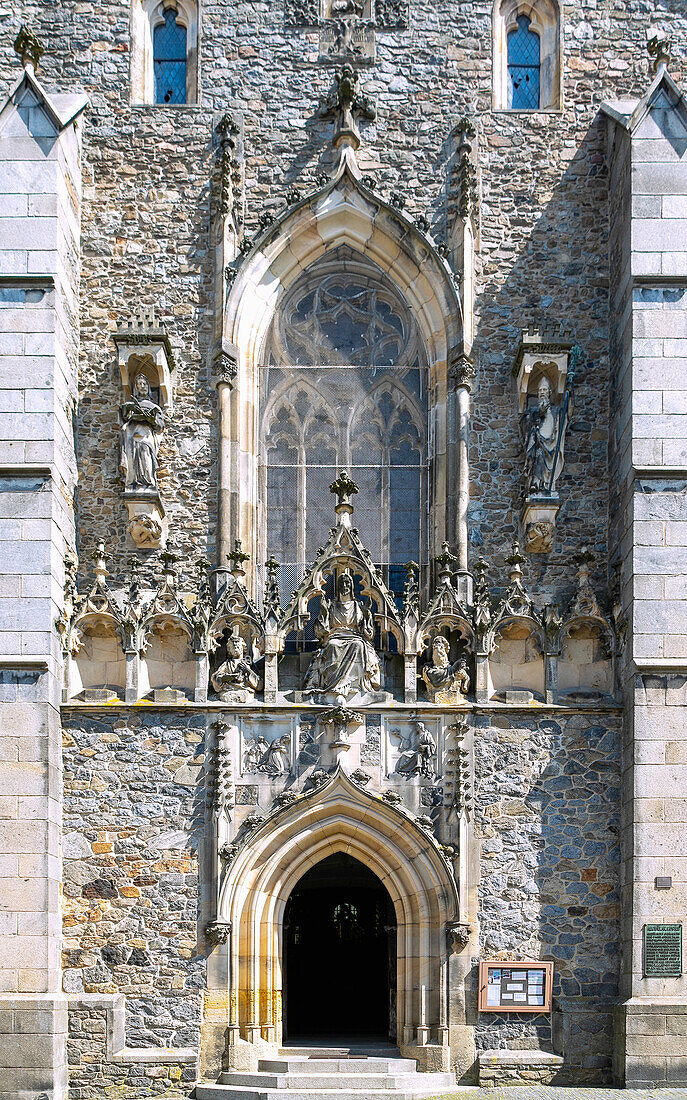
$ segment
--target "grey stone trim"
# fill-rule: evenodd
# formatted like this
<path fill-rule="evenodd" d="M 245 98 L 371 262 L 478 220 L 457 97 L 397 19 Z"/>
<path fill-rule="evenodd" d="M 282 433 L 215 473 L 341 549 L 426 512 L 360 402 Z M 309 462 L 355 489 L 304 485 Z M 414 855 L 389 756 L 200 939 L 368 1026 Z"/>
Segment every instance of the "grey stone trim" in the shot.
<path fill-rule="evenodd" d="M 53 475 L 53 467 L 46 465 L 38 465 L 22 463 L 15 464 L 4 464 L 0 465 L 0 478 L 19 478 L 23 479 L 42 478 L 51 478 Z"/>
<path fill-rule="evenodd" d="M 633 477 L 653 478 L 657 479 L 668 478 L 687 479 L 687 466 L 633 466 Z"/>
<path fill-rule="evenodd" d="M 0 656 L 0 669 L 34 669 L 47 670 L 49 666 L 47 657 L 40 655 L 33 655 L 25 654 L 19 655 L 5 654 Z"/>
<path fill-rule="evenodd" d="M 97 993 L 69 996 L 68 1004 L 71 1009 L 89 1011 L 95 1009 L 103 1009 L 106 1013 L 106 1048 L 108 1061 L 123 1064 L 139 1063 L 148 1064 L 173 1063 L 193 1063 L 197 1061 L 198 1052 L 190 1048 L 162 1048 L 154 1047 L 128 1048 L 125 1044 L 125 994 L 105 994 Z"/>
<path fill-rule="evenodd" d="M 637 672 L 654 672 L 659 670 L 672 671 L 679 671 L 683 670 L 687 671 L 687 657 L 645 657 L 643 658 L 634 658 L 634 664 Z"/>

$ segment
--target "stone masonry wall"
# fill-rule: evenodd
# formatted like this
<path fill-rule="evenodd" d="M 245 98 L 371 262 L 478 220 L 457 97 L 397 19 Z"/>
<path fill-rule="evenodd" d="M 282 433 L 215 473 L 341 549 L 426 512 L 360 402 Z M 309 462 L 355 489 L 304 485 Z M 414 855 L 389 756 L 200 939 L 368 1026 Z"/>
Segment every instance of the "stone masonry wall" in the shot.
<path fill-rule="evenodd" d="M 479 1017 L 476 1033 L 477 1048 L 523 1050 L 541 1045 L 565 1054 L 565 1074 L 577 1083 L 610 1080 L 612 1040 L 612 1006 L 618 995 L 619 961 L 619 873 L 620 743 L 619 716 L 608 713 L 540 717 L 478 716 L 475 733 L 476 773 L 476 839 L 481 842 L 480 929 L 482 958 L 550 959 L 554 960 L 553 1017 L 491 1014 Z"/>
<path fill-rule="evenodd" d="M 65 720 L 64 747 L 65 814 L 64 819 L 63 983 L 66 993 L 123 993 L 126 997 L 126 1044 L 130 1047 L 198 1048 L 206 962 L 198 944 L 199 896 L 198 850 L 204 817 L 203 757 L 205 716 L 80 716 L 74 715 Z M 74 1088 L 127 1081 L 135 1088 L 137 1076 L 152 1091 L 174 1087 L 174 1079 L 194 1080 L 196 1067 L 98 1065 L 103 1052 L 94 1060 L 94 1045 L 103 1044 L 104 1013 L 96 1007 L 72 1012 L 69 1054 Z"/>
<path fill-rule="evenodd" d="M 543 595 L 553 589 L 571 552 L 585 542 L 595 546 L 602 571 L 606 539 L 607 357 L 608 305 L 606 176 L 604 130 L 596 112 L 602 99 L 642 93 L 649 79 L 644 36 L 652 16 L 672 31 L 676 58 L 671 71 L 680 80 L 687 21 L 681 0 L 669 0 L 649 11 L 640 1 L 566 4 L 564 9 L 565 79 L 563 110 L 547 114 L 491 112 L 491 5 L 485 2 L 436 4 L 413 0 L 409 30 L 377 34 L 377 63 L 363 72 L 363 81 L 377 103 L 378 121 L 365 127 L 361 163 L 379 177 L 383 193 L 400 186 L 411 213 L 426 211 L 438 236 L 443 236 L 452 125 L 463 110 L 477 118 L 482 197 L 477 282 L 476 355 L 480 369 L 473 402 L 471 539 L 500 568 L 516 526 L 523 469 L 510 373 L 520 328 L 535 324 L 563 330 L 581 344 L 587 358 L 578 380 L 575 414 L 569 436 L 556 548 L 536 577 Z M 284 28 L 282 4 L 203 2 L 201 37 L 201 106 L 180 108 L 129 107 L 129 4 L 68 1 L 58 5 L 19 3 L 3 37 L 3 77 L 7 84 L 17 69 L 8 46 L 19 20 L 27 20 L 49 45 L 42 67 L 49 87 L 85 87 L 92 103 L 86 126 L 83 243 L 79 528 L 84 551 L 102 534 L 109 540 L 117 569 L 127 557 L 123 536 L 125 513 L 116 481 L 117 406 L 121 400 L 109 333 L 142 302 L 155 304 L 178 352 L 177 411 L 162 446 L 160 484 L 170 515 L 173 542 L 199 553 L 213 550 L 215 505 L 215 397 L 207 366 L 212 287 L 208 247 L 208 201 L 213 113 L 236 108 L 245 118 L 247 233 L 253 232 L 262 209 L 279 206 L 290 183 L 306 189 L 330 157 L 330 124 L 317 118 L 318 97 L 330 86 L 331 68 L 318 64 L 316 34 Z"/>

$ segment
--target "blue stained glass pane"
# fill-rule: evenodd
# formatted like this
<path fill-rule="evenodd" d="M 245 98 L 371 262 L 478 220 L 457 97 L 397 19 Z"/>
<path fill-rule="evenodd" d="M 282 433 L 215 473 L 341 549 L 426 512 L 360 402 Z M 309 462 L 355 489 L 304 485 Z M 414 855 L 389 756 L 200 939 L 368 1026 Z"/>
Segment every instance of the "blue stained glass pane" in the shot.
<path fill-rule="evenodd" d="M 187 29 L 176 21 L 176 12 L 172 9 L 167 9 L 164 13 L 164 23 L 155 27 L 153 35 L 153 49 L 155 92 L 155 102 L 177 104 L 186 103 L 186 80 L 187 76 L 186 51 Z"/>
<path fill-rule="evenodd" d="M 538 109 L 540 105 L 540 39 L 530 28 L 530 20 L 522 14 L 517 20 L 517 29 L 508 33 L 508 107 L 514 109 Z"/>

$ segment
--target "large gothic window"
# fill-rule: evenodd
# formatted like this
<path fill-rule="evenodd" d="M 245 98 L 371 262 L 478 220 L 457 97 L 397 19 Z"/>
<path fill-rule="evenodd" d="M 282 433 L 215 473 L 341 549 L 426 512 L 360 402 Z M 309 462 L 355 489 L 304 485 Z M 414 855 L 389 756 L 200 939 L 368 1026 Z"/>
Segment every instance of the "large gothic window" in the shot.
<path fill-rule="evenodd" d="M 266 538 L 263 551 L 273 553 L 282 564 L 281 588 L 286 597 L 296 585 L 326 539 L 332 520 L 333 501 L 328 488 L 341 470 L 346 468 L 359 486 L 354 519 L 360 535 L 390 587 L 401 592 L 407 560 L 422 561 L 426 553 L 427 497 L 427 410 L 426 359 L 412 316 L 393 285 L 379 269 L 355 256 L 348 248 L 341 248 L 304 275 L 286 297 L 273 322 L 262 372 L 261 403 L 263 500 L 266 506 Z"/>
<path fill-rule="evenodd" d="M 131 13 L 131 98 L 133 104 L 183 105 L 196 103 L 198 99 L 198 45 L 199 23 L 198 0 L 132 0 Z"/>

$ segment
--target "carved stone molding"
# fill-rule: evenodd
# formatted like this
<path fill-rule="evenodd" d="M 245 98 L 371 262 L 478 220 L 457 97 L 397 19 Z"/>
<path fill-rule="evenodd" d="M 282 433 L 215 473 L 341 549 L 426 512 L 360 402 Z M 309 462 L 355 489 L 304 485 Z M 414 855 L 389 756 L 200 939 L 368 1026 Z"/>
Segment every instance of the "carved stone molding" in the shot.
<path fill-rule="evenodd" d="M 227 943 L 232 930 L 232 926 L 230 922 L 214 920 L 206 924 L 206 936 L 210 943 L 215 947 Z"/>
<path fill-rule="evenodd" d="M 238 374 L 239 362 L 239 351 L 235 344 L 223 339 L 220 347 L 217 352 L 213 363 L 216 380 L 216 385 L 226 384 L 233 388 L 233 383 Z"/>
<path fill-rule="evenodd" d="M 471 926 L 464 922 L 451 922 L 446 924 L 446 931 L 448 943 L 451 949 L 455 952 L 463 950 L 468 944 L 472 930 Z"/>

